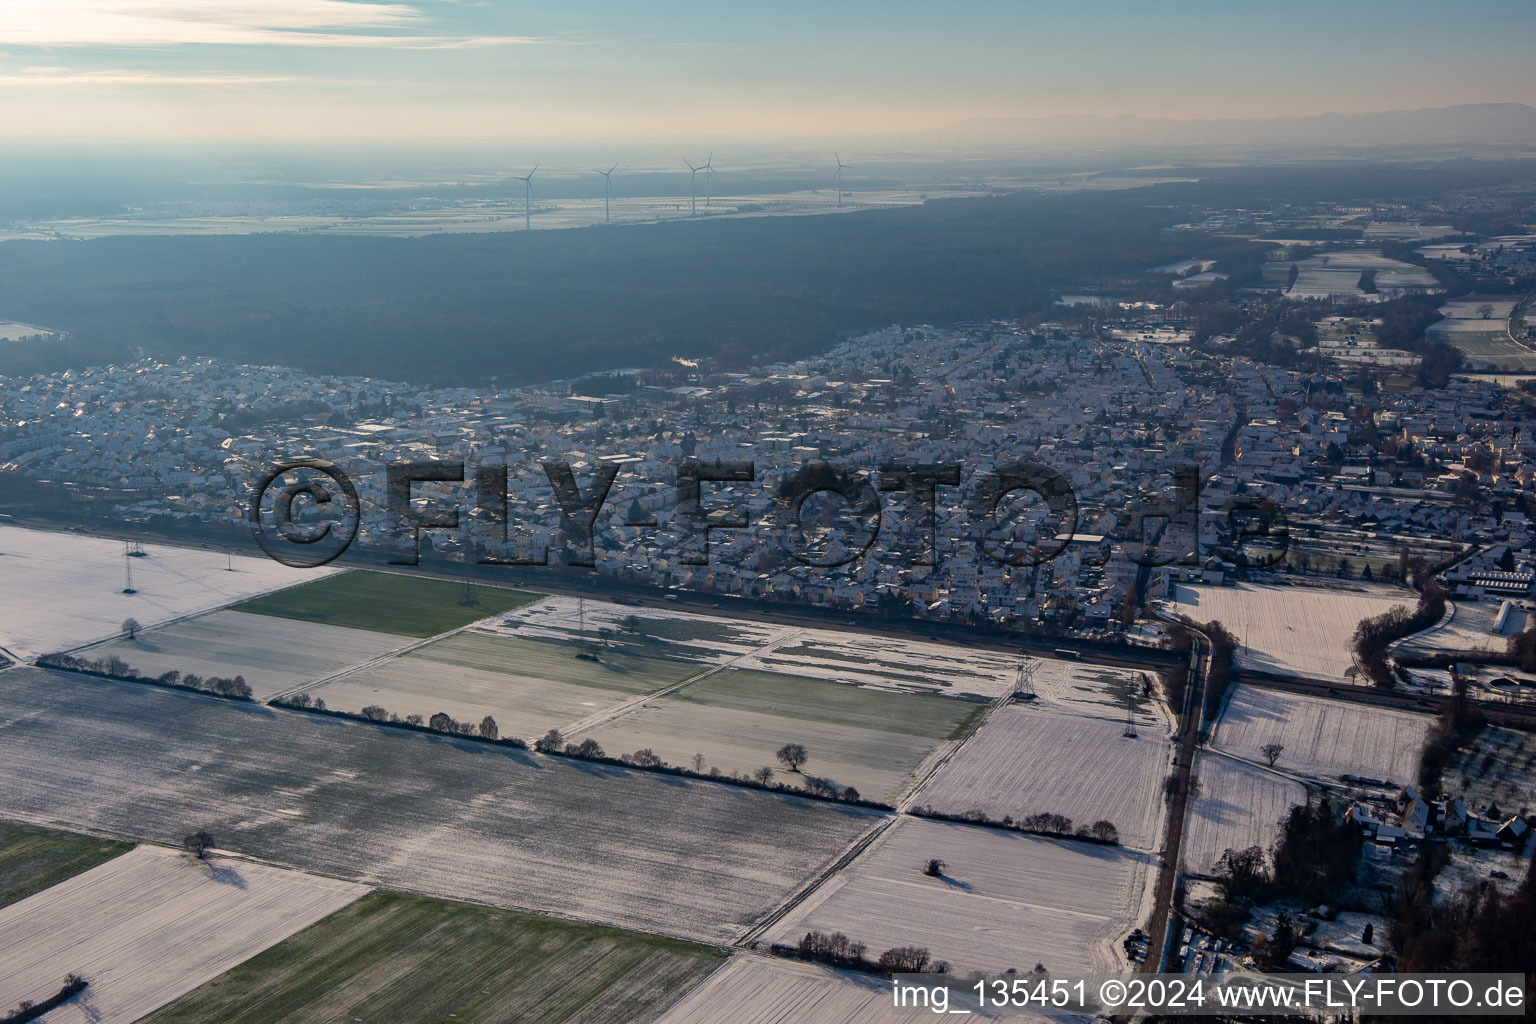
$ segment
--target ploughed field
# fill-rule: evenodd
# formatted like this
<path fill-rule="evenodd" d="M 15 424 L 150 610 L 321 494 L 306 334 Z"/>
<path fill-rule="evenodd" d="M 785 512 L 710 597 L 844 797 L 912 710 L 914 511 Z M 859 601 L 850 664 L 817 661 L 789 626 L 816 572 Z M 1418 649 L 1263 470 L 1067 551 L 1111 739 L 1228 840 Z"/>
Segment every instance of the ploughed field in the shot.
<path fill-rule="evenodd" d="M 83 975 L 90 986 L 45 1016 L 51 1024 L 127 1024 L 362 896 L 367 887 L 259 864 L 213 856 L 206 862 L 164 847 L 142 846 L 0 910 L 0 1006 L 11 1008 L 26 999 L 38 1004 L 59 992 L 66 973 Z"/>
<path fill-rule="evenodd" d="M 1127 737 L 1123 721 L 1067 715 L 1012 706 L 997 710 L 922 790 L 916 802 L 953 815 L 979 809 L 995 821 L 1043 812 L 1066 815 L 1080 827 L 1102 819 L 1114 823 L 1125 846 L 1150 850 L 1157 842 L 1163 807 L 1160 788 L 1169 768 L 1171 748 L 1161 727 L 1139 725 L 1137 737 Z"/>
<path fill-rule="evenodd" d="M 881 818 L 868 810 L 584 762 L 321 716 L 64 673 L 19 667 L 0 675 L 0 815 L 34 823 L 90 828 L 142 840 L 177 841 L 193 823 L 215 833 L 221 846 L 318 873 L 436 895 L 714 941 L 733 938 Z"/>
<path fill-rule="evenodd" d="M 681 999 L 662 1017 L 658 1024 L 869 1024 L 888 1024 L 931 1016 L 932 1010 L 920 1010 L 918 1018 L 892 1010 L 891 984 L 881 977 L 756 955 L 739 954 Z M 1044 1020 L 1015 1011 L 1004 1017 L 974 1010 L 965 1020 L 1007 1021 Z"/>
<path fill-rule="evenodd" d="M 1275 767 L 1310 776 L 1357 776 L 1404 786 L 1415 781 L 1423 746 L 1434 718 L 1430 715 L 1239 684 L 1234 691 L 1212 738 L 1216 748 L 1256 762 L 1264 758 L 1263 748 L 1275 742 L 1283 746 Z"/>
<path fill-rule="evenodd" d="M 823 882 L 770 931 L 771 940 L 794 945 L 807 931 L 841 932 L 866 945 L 870 958 L 893 946 L 921 946 L 961 975 L 977 970 L 999 973 L 1013 967 L 1024 973 L 1040 962 L 1056 974 L 1119 970 L 1125 965 L 1118 943 L 1144 915 L 1149 871 L 1145 855 L 1112 846 L 1043 838 L 1013 832 L 903 817 L 879 836 L 858 858 Z M 942 858 L 946 866 L 942 878 L 923 873 L 929 858 Z"/>
<path fill-rule="evenodd" d="M 220 552 L 155 544 L 145 545 L 145 557 L 126 557 L 122 541 L 0 525 L 0 646 L 24 659 L 65 650 L 118 635 L 125 620 L 132 618 L 147 627 L 330 573 L 328 569 L 309 570 L 309 576 L 263 557 L 228 557 Z M 131 569 L 134 594 L 123 593 Z"/>
<path fill-rule="evenodd" d="M 1240 851 L 1255 845 L 1268 851 L 1278 837 L 1281 820 L 1295 807 L 1308 799 L 1304 785 L 1277 774 L 1218 754 L 1201 755 L 1196 766 L 1200 792 L 1189 807 L 1181 853 L 1185 869 L 1197 875 L 1213 876 L 1224 850 Z"/>
<path fill-rule="evenodd" d="M 263 700 L 414 643 L 411 637 L 228 610 L 177 622 L 76 652 L 89 660 L 116 656 L 141 675 L 155 678 L 169 671 L 206 678 L 243 676 L 257 700 Z"/>

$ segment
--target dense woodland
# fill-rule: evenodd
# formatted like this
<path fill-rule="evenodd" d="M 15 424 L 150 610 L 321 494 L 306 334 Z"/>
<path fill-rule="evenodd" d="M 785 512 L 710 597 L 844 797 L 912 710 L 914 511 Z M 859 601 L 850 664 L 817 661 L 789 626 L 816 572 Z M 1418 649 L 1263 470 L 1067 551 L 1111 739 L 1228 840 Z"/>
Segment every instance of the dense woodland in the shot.
<path fill-rule="evenodd" d="M 0 372 L 78 364 L 138 349 L 157 355 L 209 355 L 310 370 L 429 382 L 523 382 L 605 368 L 664 363 L 672 356 L 713 356 L 738 367 L 824 349 L 840 331 L 904 322 L 1024 315 L 1050 307 L 1054 290 L 1101 275 L 1141 271 L 1212 242 L 1166 234 L 1178 211 L 1149 206 L 1127 194 L 1016 196 L 934 202 L 919 208 L 860 212 L 836 217 L 763 218 L 408 239 L 282 235 L 118 238 L 78 242 L 10 243 L 0 247 L 0 307 L 8 318 L 70 331 L 72 345 L 12 346 L 0 354 Z"/>

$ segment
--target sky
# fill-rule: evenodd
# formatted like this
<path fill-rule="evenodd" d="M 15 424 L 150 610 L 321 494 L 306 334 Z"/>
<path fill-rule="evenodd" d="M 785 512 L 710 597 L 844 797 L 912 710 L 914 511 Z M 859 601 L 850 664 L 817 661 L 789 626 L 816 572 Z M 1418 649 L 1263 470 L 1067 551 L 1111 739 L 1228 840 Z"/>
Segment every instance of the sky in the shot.
<path fill-rule="evenodd" d="M 678 139 L 813 139 L 936 131 L 973 118 L 1092 114 L 1189 118 L 1286 116 L 1510 101 L 1536 104 L 1536 7 L 1529 0 L 1264 2 L 897 0 L 655 2 L 567 0 L 0 0 L 0 135 L 67 138 L 452 141 Z"/>

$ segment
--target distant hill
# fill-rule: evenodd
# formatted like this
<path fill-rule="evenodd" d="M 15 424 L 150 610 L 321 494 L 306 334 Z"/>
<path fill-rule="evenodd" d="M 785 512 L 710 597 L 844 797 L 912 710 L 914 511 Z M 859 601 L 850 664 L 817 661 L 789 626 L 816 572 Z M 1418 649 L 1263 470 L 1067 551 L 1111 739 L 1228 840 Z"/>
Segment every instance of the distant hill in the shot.
<path fill-rule="evenodd" d="M 1536 143 L 1536 108 L 1521 103 L 1489 103 L 1359 114 L 1327 114 L 1295 118 L 1186 120 L 1138 117 L 1062 116 L 971 120 L 959 123 L 948 132 L 964 143 L 988 143 L 1049 145 L 1147 145 L 1338 146 L 1361 147 L 1412 144 L 1473 144 L 1484 145 Z"/>

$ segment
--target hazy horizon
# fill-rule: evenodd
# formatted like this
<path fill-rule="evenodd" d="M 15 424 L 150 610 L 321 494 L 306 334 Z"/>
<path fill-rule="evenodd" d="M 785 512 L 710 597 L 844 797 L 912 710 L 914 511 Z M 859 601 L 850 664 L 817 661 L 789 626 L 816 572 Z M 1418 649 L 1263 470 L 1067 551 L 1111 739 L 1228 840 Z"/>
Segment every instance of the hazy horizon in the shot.
<path fill-rule="evenodd" d="M 647 10 L 593 0 L 546 10 L 507 3 L 313 0 L 13 0 L 0 27 L 0 103 L 8 137 L 42 139 L 199 139 L 213 142 L 421 140 L 455 144 L 524 142 L 615 143 L 688 139 L 806 143 L 837 138 L 912 138 L 980 119 L 1095 116 L 1180 119 L 1273 118 L 1536 101 L 1536 77 L 1517 26 L 1530 18 L 1527 6 L 1506 0 L 1485 0 L 1454 9 L 1422 3 L 1292 4 L 1273 12 L 1204 2 L 1174 18 L 1162 8 L 1118 2 L 1073 6 L 973 2 L 937 9 L 922 4 L 846 4 L 830 10 L 801 3 L 752 9 L 683 3 Z"/>

